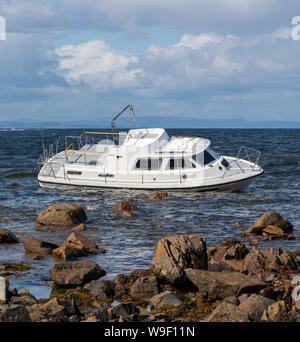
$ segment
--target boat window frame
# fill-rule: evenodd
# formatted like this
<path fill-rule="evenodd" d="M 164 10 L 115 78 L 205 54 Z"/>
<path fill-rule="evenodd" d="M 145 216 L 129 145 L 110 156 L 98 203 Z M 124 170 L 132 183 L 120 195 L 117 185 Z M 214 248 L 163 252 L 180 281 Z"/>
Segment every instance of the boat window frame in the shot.
<path fill-rule="evenodd" d="M 150 157 L 145 158 L 145 157 L 143 158 L 138 158 L 135 163 L 134 166 L 134 170 L 137 171 L 156 171 L 161 169 L 163 161 L 163 158 L 159 157 L 152 158 Z M 141 161 L 144 160 L 147 165 L 147 168 L 141 168 Z M 158 167 L 154 168 L 153 167 L 153 160 L 158 161 Z"/>

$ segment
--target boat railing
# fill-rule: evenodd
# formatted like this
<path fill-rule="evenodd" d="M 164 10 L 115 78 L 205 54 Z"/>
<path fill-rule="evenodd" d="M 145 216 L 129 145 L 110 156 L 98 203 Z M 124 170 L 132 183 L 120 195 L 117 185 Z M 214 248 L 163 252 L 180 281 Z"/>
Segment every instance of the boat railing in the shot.
<path fill-rule="evenodd" d="M 223 179 L 225 175 L 230 169 L 233 164 L 236 164 L 239 169 L 244 173 L 249 172 L 249 170 L 252 171 L 258 166 L 259 158 L 260 160 L 261 153 L 259 150 L 244 146 L 241 146 L 237 155 L 225 168 L 225 170 L 222 176 Z M 252 164 L 253 165 L 249 168 L 243 168 L 239 162 L 242 160 L 246 160 Z"/>
<path fill-rule="evenodd" d="M 108 138 L 117 135 L 121 136 L 123 135 L 127 135 L 127 132 L 119 132 L 115 133 L 109 132 L 85 132 L 78 136 L 68 136 L 62 137 L 57 140 L 55 144 L 51 144 L 47 147 L 43 147 L 43 152 L 38 161 L 39 169 L 51 160 L 51 164 L 57 162 L 62 159 L 67 163 L 72 163 L 76 160 L 72 160 L 71 155 L 77 155 L 80 157 L 82 154 L 84 157 L 84 163 L 87 163 L 86 155 L 109 155 L 109 153 L 98 152 L 94 151 L 83 150 L 84 146 L 91 146 L 96 144 L 100 141 L 94 136 L 106 136 L 107 145 L 116 146 L 113 140 Z M 61 158 L 58 158 L 59 154 L 61 154 Z M 52 159 L 55 155 L 56 157 L 54 160 Z"/>

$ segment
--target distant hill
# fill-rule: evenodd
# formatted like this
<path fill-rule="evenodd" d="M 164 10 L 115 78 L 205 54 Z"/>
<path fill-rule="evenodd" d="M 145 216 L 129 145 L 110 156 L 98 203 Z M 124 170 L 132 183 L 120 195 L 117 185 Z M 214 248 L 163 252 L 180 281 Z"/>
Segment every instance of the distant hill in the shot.
<path fill-rule="evenodd" d="M 188 118 L 161 116 L 145 116 L 138 118 L 139 127 L 150 128 L 150 127 L 173 128 L 251 128 L 272 128 L 276 129 L 281 128 L 300 128 L 300 122 L 276 121 L 249 121 L 242 119 L 206 119 Z M 112 118 L 104 118 L 97 120 L 83 120 L 59 122 L 60 121 L 36 121 L 28 119 L 25 119 L 21 121 L 0 121 L 0 128 L 81 128 L 98 128 L 111 127 L 110 122 Z M 128 117 L 121 117 L 116 122 L 116 128 L 128 128 L 130 125 L 130 121 Z"/>

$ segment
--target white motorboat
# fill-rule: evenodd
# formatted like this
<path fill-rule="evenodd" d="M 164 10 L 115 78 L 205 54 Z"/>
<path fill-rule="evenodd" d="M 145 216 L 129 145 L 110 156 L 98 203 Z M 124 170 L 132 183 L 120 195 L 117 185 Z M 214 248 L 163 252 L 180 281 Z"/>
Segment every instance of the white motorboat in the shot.
<path fill-rule="evenodd" d="M 63 147 L 58 142 L 47 149 L 43 146 L 43 154 L 39 162 L 40 168 L 38 180 L 41 187 L 50 187 L 62 185 L 81 186 L 100 188 L 117 188 L 186 191 L 206 191 L 210 190 L 221 191 L 244 191 L 254 179 L 263 173 L 263 169 L 257 164 L 261 153 L 256 150 L 242 146 L 236 157 L 224 156 L 212 150 L 210 140 L 203 138 L 191 136 L 169 136 L 164 128 L 133 128 L 133 124 L 136 123 L 132 105 L 127 105 L 112 121 L 112 132 L 85 132 L 79 136 L 73 136 L 65 137 Z M 129 108 L 132 127 L 128 132 L 116 132 L 114 121 Z M 245 155 L 244 159 L 240 158 Z"/>

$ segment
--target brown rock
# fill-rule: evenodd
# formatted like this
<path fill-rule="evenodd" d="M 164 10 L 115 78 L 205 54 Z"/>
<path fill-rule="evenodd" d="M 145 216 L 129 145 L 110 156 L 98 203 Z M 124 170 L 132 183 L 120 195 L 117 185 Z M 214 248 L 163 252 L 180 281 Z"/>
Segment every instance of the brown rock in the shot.
<path fill-rule="evenodd" d="M 254 234 L 255 235 L 262 235 L 264 229 L 268 226 L 275 226 L 279 228 L 283 229 L 284 233 L 288 233 L 292 232 L 293 228 L 292 224 L 289 222 L 283 219 L 279 214 L 274 211 L 270 211 L 265 213 L 254 223 L 254 224 L 247 229 L 244 233 L 245 236 Z"/>
<path fill-rule="evenodd" d="M 287 322 L 289 321 L 288 312 L 285 302 L 283 300 L 279 300 L 281 301 L 276 302 L 268 307 L 264 312 L 261 318 L 262 321 L 271 322 Z"/>
<path fill-rule="evenodd" d="M 54 249 L 58 248 L 58 246 L 52 243 L 47 242 L 33 238 L 26 238 L 22 240 L 23 245 L 26 252 L 27 253 L 37 254 L 42 255 L 51 255 Z"/>
<path fill-rule="evenodd" d="M 236 221 L 233 225 L 233 226 L 238 228 L 242 226 L 242 224 L 238 221 Z"/>
<path fill-rule="evenodd" d="M 250 296 L 240 304 L 239 308 L 247 312 L 250 319 L 254 321 L 259 321 L 262 315 L 269 305 L 271 305 L 275 303 L 275 301 L 271 299 L 255 294 L 253 294 Z"/>
<path fill-rule="evenodd" d="M 129 210 L 117 210 L 116 212 L 116 216 L 120 218 L 133 218 L 137 216 Z"/>
<path fill-rule="evenodd" d="M 271 235 L 280 235 L 284 233 L 283 229 L 280 228 L 276 226 L 272 225 L 269 225 L 261 231 L 263 231 L 263 233 Z"/>
<path fill-rule="evenodd" d="M 237 296 L 243 293 L 256 293 L 263 289 L 267 284 L 255 276 L 246 276 L 238 272 L 212 272 L 203 270 L 189 269 L 185 269 L 186 274 L 189 280 L 197 287 L 199 291 L 203 292 L 207 292 L 212 295 L 221 298 L 225 298 L 231 296 Z"/>
<path fill-rule="evenodd" d="M 75 227 L 68 230 L 66 231 L 73 231 L 77 232 L 78 231 L 82 231 L 86 230 L 85 226 L 83 223 Z"/>
<path fill-rule="evenodd" d="M 133 210 L 137 210 L 138 208 L 130 202 L 125 200 L 123 200 L 115 204 L 114 205 L 112 209 L 117 210 L 126 210 L 128 211 Z"/>
<path fill-rule="evenodd" d="M 68 261 L 63 263 L 55 264 L 51 266 L 49 272 L 52 279 L 56 285 L 61 286 L 82 286 L 87 283 L 93 280 L 97 280 L 98 279 L 107 273 L 99 267 L 95 262 L 88 260 L 86 261 Z"/>
<path fill-rule="evenodd" d="M 183 284 L 186 280 L 184 268 L 207 269 L 207 261 L 206 246 L 205 239 L 195 235 L 179 235 L 177 236 L 169 236 L 160 240 L 156 245 L 154 251 L 151 264 L 151 268 L 154 274 L 159 278 L 161 278 L 172 284 Z"/>
<path fill-rule="evenodd" d="M 148 197 L 148 200 L 162 200 L 167 198 L 168 197 L 168 193 L 165 191 L 157 191 L 153 193 Z"/>
<path fill-rule="evenodd" d="M 234 240 L 230 241 L 226 241 L 219 246 L 218 246 L 216 251 L 213 256 L 213 260 L 216 261 L 225 261 L 232 259 L 238 259 L 240 260 L 244 258 L 249 252 L 249 251 L 244 244 L 242 244 L 237 240 Z"/>
<path fill-rule="evenodd" d="M 18 243 L 19 241 L 19 240 L 10 230 L 6 229 L 0 229 L 0 244 L 9 243 Z"/>
<path fill-rule="evenodd" d="M 279 214 L 274 211 L 270 211 L 265 213 L 264 213 L 257 221 L 244 232 L 247 234 L 256 234 L 260 235 L 262 234 L 262 230 L 269 225 L 275 225 L 275 223 L 283 219 Z"/>
<path fill-rule="evenodd" d="M 62 246 L 71 247 L 74 251 L 74 255 L 75 253 L 78 257 L 80 254 L 85 255 L 94 255 L 103 252 L 102 248 L 101 251 L 95 242 L 88 239 L 88 238 L 81 234 L 73 231 L 62 245 Z M 75 251 L 78 250 L 77 252 Z"/>
<path fill-rule="evenodd" d="M 56 204 L 51 206 L 39 214 L 36 222 L 41 225 L 52 226 L 71 226 L 75 224 L 82 223 L 88 219 L 82 206 L 76 205 Z"/>
<path fill-rule="evenodd" d="M 264 271 L 264 259 L 265 259 L 262 253 L 255 247 L 251 250 L 251 252 L 247 254 L 245 258 L 243 267 L 242 272 L 246 274 L 259 274 Z"/>
<path fill-rule="evenodd" d="M 53 250 L 53 256 L 64 260 L 69 260 L 73 259 L 77 257 L 85 256 L 87 255 L 84 251 L 67 245 L 63 245 Z"/>

